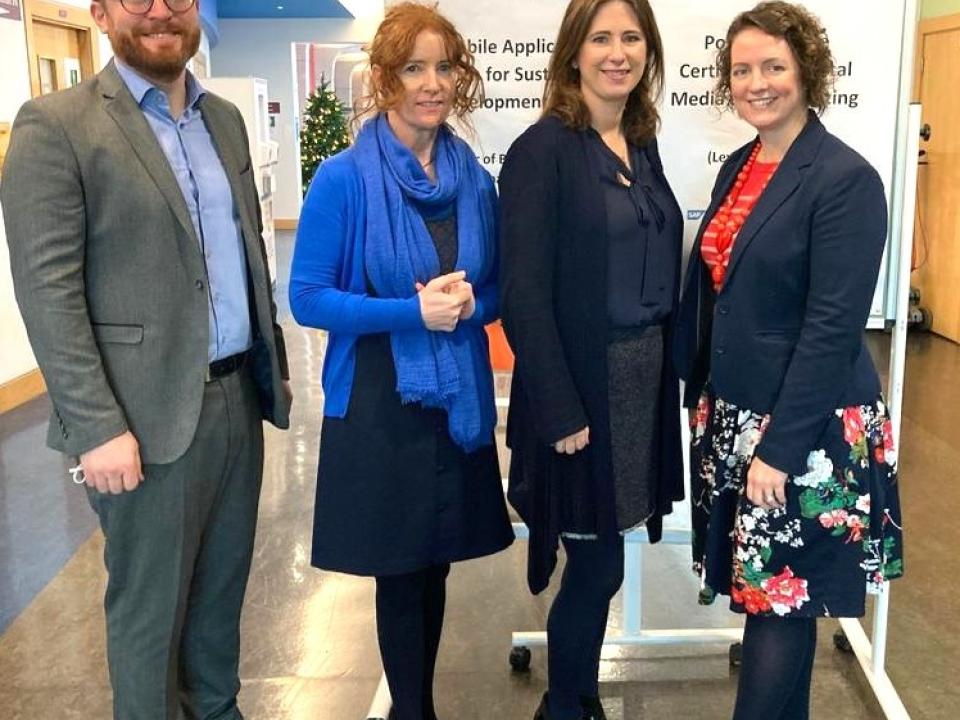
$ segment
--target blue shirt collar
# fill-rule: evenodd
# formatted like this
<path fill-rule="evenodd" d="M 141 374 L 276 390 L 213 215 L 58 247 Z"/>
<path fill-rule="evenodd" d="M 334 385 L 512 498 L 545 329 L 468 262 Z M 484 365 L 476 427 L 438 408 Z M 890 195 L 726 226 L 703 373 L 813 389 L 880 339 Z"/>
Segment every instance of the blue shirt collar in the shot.
<path fill-rule="evenodd" d="M 134 70 L 115 57 L 114 62 L 119 74 L 139 106 L 143 107 L 145 100 L 149 94 L 159 93 L 165 97 L 165 93 L 147 80 Z M 186 76 L 187 102 L 185 107 L 193 109 L 197 107 L 201 99 L 207 94 L 191 72 L 187 69 Z"/>

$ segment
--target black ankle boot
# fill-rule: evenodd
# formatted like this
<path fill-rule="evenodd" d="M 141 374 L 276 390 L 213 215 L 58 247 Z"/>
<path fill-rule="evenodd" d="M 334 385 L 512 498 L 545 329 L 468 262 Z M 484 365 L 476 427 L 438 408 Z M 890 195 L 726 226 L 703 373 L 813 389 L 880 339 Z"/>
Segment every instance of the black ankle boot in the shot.
<path fill-rule="evenodd" d="M 580 703 L 583 710 L 582 720 L 607 720 L 606 716 L 599 697 L 594 697 L 580 696 Z"/>
<path fill-rule="evenodd" d="M 532 720 L 550 720 L 548 709 L 548 694 L 546 691 L 542 697 L 541 701 Z"/>

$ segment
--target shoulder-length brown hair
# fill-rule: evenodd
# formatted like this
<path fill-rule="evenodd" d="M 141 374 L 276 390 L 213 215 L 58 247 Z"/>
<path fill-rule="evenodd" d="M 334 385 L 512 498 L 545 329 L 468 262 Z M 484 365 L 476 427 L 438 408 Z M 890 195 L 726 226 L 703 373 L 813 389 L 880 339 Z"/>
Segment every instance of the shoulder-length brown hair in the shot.
<path fill-rule="evenodd" d="M 656 105 L 660 98 L 664 81 L 663 46 L 654 14 L 648 0 L 571 0 L 564 15 L 550 62 L 548 76 L 544 91 L 542 116 L 557 116 L 566 126 L 577 129 L 585 129 L 590 126 L 590 115 L 580 88 L 580 72 L 574 65 L 594 18 L 601 6 L 608 2 L 625 2 L 636 14 L 647 45 L 646 63 L 640 82 L 628 97 L 622 121 L 624 133 L 631 142 L 642 145 L 654 137 L 659 125 L 659 116 Z"/>
<path fill-rule="evenodd" d="M 452 112 L 467 128 L 472 127 L 467 115 L 481 105 L 484 95 L 481 75 L 475 67 L 474 57 L 464 39 L 451 22 L 437 11 L 435 3 L 428 5 L 415 2 L 403 2 L 389 7 L 372 41 L 366 48 L 369 58 L 369 94 L 360 97 L 354 104 L 354 123 L 358 127 L 364 117 L 374 112 L 390 110 L 400 104 L 404 91 L 399 73 L 413 51 L 417 36 L 424 31 L 434 31 L 442 38 L 448 59 L 454 65 L 456 77 Z M 374 67 L 381 68 L 379 73 L 371 72 Z"/>
<path fill-rule="evenodd" d="M 826 32 L 818 18 L 802 6 L 779 1 L 760 2 L 752 9 L 736 16 L 728 29 L 724 46 L 718 51 L 716 92 L 720 102 L 729 108 L 733 107 L 730 84 L 732 43 L 737 35 L 748 28 L 756 28 L 771 36 L 784 39 L 789 46 L 798 64 L 801 86 L 806 96 L 807 104 L 821 113 L 829 106 L 834 78 L 834 64 Z"/>

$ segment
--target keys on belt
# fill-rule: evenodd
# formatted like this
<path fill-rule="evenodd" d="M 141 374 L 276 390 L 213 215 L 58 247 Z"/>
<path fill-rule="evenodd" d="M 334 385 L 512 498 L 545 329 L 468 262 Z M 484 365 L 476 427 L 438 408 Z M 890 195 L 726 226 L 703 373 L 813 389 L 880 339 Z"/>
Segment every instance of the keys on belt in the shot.
<path fill-rule="evenodd" d="M 208 365 L 205 376 L 205 382 L 210 382 L 226 376 L 240 369 L 244 364 L 247 358 L 248 352 L 246 351 L 213 362 Z"/>

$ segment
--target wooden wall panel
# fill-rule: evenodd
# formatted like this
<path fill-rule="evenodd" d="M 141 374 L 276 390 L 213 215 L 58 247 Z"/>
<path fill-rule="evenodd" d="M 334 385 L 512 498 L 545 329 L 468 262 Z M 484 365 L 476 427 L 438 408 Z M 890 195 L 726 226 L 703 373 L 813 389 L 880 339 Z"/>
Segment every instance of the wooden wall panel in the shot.
<path fill-rule="evenodd" d="M 919 170 L 918 191 L 918 230 L 915 240 L 915 255 L 921 264 L 913 278 L 921 292 L 921 304 L 933 311 L 933 331 L 960 344 L 960 94 L 956 91 L 960 84 L 960 14 L 921 22 L 918 43 L 921 57 L 918 98 L 923 105 L 923 121 L 932 127 L 931 139 L 920 144 L 927 153 Z"/>

